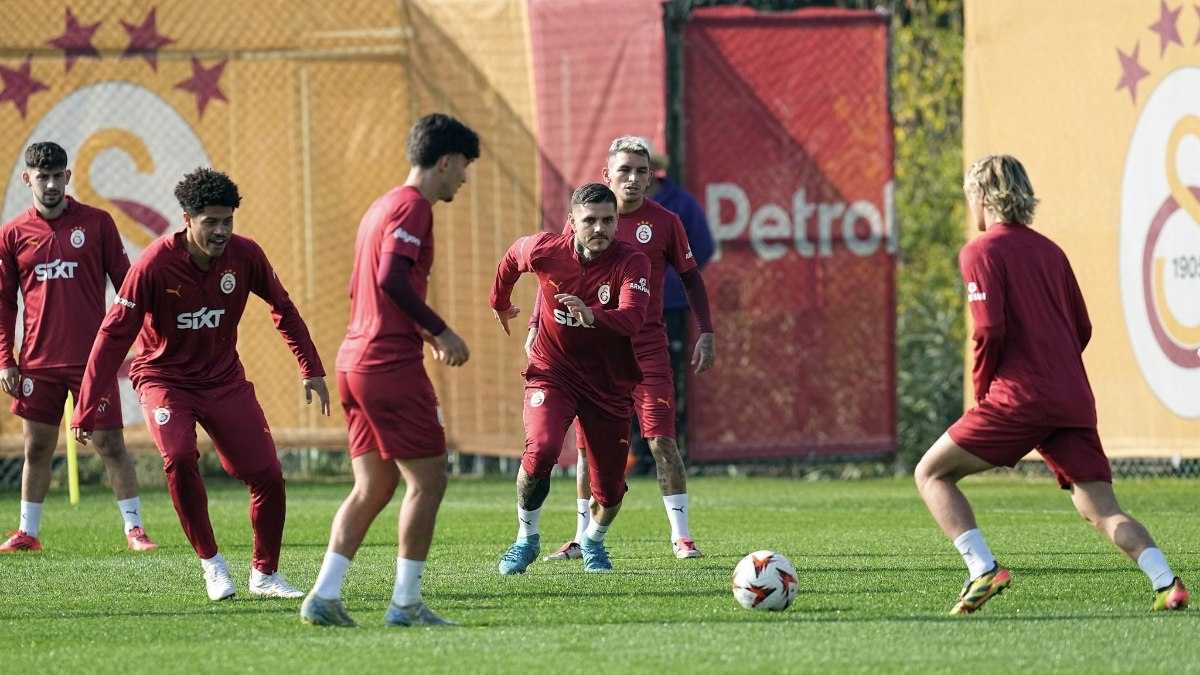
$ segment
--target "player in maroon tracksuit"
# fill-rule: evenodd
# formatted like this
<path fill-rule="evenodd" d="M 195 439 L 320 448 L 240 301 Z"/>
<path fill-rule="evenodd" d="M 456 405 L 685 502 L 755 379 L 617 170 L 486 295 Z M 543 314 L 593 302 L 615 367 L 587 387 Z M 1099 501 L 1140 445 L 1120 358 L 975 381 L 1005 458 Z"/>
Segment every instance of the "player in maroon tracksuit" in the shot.
<path fill-rule="evenodd" d="M 40 142 L 28 146 L 23 180 L 33 193 L 34 206 L 0 228 L 0 388 L 15 399 L 10 412 L 22 418 L 25 460 L 23 468 L 20 526 L 0 547 L 0 552 L 41 550 L 40 521 L 51 477 L 51 465 L 68 391 L 77 399 L 91 342 L 104 317 L 106 277 L 118 288 L 130 267 L 116 224 L 108 213 L 75 201 L 64 193 L 71 177 L 66 150 L 54 142 Z M 127 544 L 131 550 L 145 551 L 157 549 L 143 529 L 134 465 L 124 446 L 121 396 L 115 381 L 104 393 L 104 403 L 96 419 L 96 452 L 103 460 L 125 524 Z M 19 366 L 13 355 L 19 295 L 25 303 Z"/>
<path fill-rule="evenodd" d="M 630 244 L 647 255 L 652 266 L 649 278 L 650 300 L 646 321 L 634 339 L 634 346 L 644 377 L 635 389 L 635 410 L 643 437 L 647 440 L 656 463 L 660 488 L 671 529 L 672 550 L 677 558 L 701 557 L 690 534 L 686 471 L 676 440 L 676 407 L 674 377 L 663 315 L 664 283 L 668 268 L 672 268 L 679 274 L 696 319 L 700 335 L 694 350 L 692 363 L 697 373 L 710 369 L 715 363 L 715 340 L 705 285 L 691 251 L 686 232 L 678 216 L 645 197 L 651 178 L 650 149 L 642 138 L 624 135 L 611 142 L 603 177 L 616 193 L 619 215 L 616 239 Z M 546 560 L 566 560 L 580 557 L 579 540 L 589 521 L 589 498 L 586 450 L 580 447 L 577 476 L 577 530 L 574 539 L 564 544 Z M 526 344 L 528 350 L 537 338 L 539 318 L 535 310 Z"/>
<path fill-rule="evenodd" d="M 916 485 L 935 520 L 962 555 L 970 574 L 952 614 L 972 613 L 1011 583 L 1010 571 L 998 565 L 978 528 L 970 505 L 956 483 L 963 477 L 1001 465 L 1012 466 L 1036 447 L 1063 488 L 1070 490 L 1076 510 L 1145 571 L 1155 591 L 1154 610 L 1172 610 L 1187 607 L 1188 593 L 1143 525 L 1122 510 L 1113 493 L 1110 467 L 1097 433 L 1095 403 L 1081 356 L 1093 331 L 1080 289 L 1064 252 L 1050 240 L 1029 227 L 1037 201 L 1023 165 L 1010 155 L 991 155 L 971 166 L 964 184 L 974 226 L 985 233 L 965 246 L 959 260 L 974 325 L 975 359 L 973 378 L 976 402 L 927 452 L 915 470 Z"/>
<path fill-rule="evenodd" d="M 612 569 L 602 541 L 620 507 L 626 488 L 624 469 L 629 447 L 633 389 L 642 378 L 633 342 L 646 319 L 649 297 L 650 260 L 632 245 L 616 239 L 617 201 L 610 188 L 594 182 L 577 189 L 572 197 L 571 234 L 539 233 L 516 241 L 499 264 L 490 303 L 506 334 L 519 309 L 510 302 L 511 291 L 522 273 L 534 273 L 539 281 L 541 331 L 530 351 L 524 402 L 526 445 L 517 479 L 519 530 L 517 540 L 503 556 L 498 566 L 502 575 L 522 573 L 540 552 L 539 515 L 550 486 L 549 480 L 571 420 L 578 418 L 587 455 L 594 512 L 581 544 L 585 571 Z"/>
<path fill-rule="evenodd" d="M 212 601 L 231 597 L 236 591 L 225 561 L 219 553 L 208 514 L 206 489 L 199 472 L 196 423 L 210 435 L 225 471 L 248 485 L 254 542 L 250 593 L 275 597 L 301 597 L 278 570 L 286 507 L 284 480 L 270 429 L 236 351 L 238 325 L 251 292 L 268 303 L 277 328 L 298 360 L 307 400 L 316 392 L 324 415 L 331 413 L 324 371 L 306 326 L 259 245 L 233 232 L 233 215 L 241 200 L 236 185 L 223 173 L 202 167 L 184 176 L 175 189 L 187 227 L 150 245 L 131 268 L 94 342 L 72 425 L 80 442 L 87 443 L 101 403 L 100 393 L 110 387 L 131 344 L 137 344 L 130 376 L 163 459 L 169 490 L 183 529 L 202 562 L 207 590 Z"/>

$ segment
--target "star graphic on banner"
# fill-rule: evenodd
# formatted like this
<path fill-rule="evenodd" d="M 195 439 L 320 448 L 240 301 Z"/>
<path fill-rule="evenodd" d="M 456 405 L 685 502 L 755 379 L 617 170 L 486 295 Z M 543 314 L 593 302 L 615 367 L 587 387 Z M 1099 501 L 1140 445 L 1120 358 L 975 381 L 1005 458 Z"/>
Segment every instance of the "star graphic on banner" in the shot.
<path fill-rule="evenodd" d="M 1116 89 L 1128 88 L 1130 92 L 1132 101 L 1136 106 L 1136 87 L 1140 80 L 1148 76 L 1149 72 L 1138 63 L 1140 44 L 1136 44 L 1131 55 L 1127 55 L 1119 49 L 1117 49 L 1122 68 L 1122 74 L 1121 79 Z"/>
<path fill-rule="evenodd" d="M 1161 0 L 1159 20 L 1148 27 L 1160 37 L 1160 57 L 1165 54 L 1166 47 L 1172 43 L 1183 45 L 1177 26 L 1177 22 L 1183 7 L 1181 5 L 1173 10 L 1169 9 L 1165 0 Z"/>
<path fill-rule="evenodd" d="M 159 49 L 176 41 L 157 32 L 156 21 L 156 8 L 152 8 L 140 27 L 122 20 L 121 22 L 130 39 L 129 44 L 122 54 L 122 58 L 141 56 L 147 61 L 153 70 L 157 71 L 157 53 Z"/>
<path fill-rule="evenodd" d="M 175 85 L 176 88 L 191 92 L 196 96 L 198 112 L 202 116 L 210 100 L 215 99 L 228 102 L 227 96 L 219 89 L 219 81 L 228 60 L 223 60 L 211 68 L 206 68 L 193 56 L 192 61 L 193 74 L 191 78 Z"/>
<path fill-rule="evenodd" d="M 66 26 L 63 34 L 47 43 L 64 50 L 66 61 L 65 72 L 69 72 L 78 58 L 85 57 L 98 59 L 101 58 L 99 51 L 91 43 L 92 37 L 101 25 L 99 21 L 89 26 L 81 25 L 70 9 L 66 8 Z"/>
<path fill-rule="evenodd" d="M 0 90 L 0 103 L 11 101 L 17 108 L 22 118 L 26 115 L 27 105 L 29 97 L 36 92 L 49 89 L 46 84 L 31 77 L 31 55 L 15 70 L 0 65 L 0 78 L 3 82 L 3 90 Z"/>

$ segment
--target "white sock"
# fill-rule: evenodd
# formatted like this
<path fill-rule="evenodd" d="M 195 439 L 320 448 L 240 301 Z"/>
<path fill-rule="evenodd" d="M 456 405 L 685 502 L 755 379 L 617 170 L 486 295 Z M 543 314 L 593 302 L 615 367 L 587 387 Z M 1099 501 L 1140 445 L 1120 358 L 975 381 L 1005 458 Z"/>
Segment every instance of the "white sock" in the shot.
<path fill-rule="evenodd" d="M 312 592 L 316 597 L 328 600 L 336 600 L 341 598 L 341 588 L 346 574 L 351 563 L 350 559 L 338 553 L 331 551 L 327 551 L 313 587 Z"/>
<path fill-rule="evenodd" d="M 421 601 L 421 580 L 426 561 L 409 560 L 397 556 L 397 571 L 392 600 L 394 604 L 403 607 L 412 605 Z"/>
<path fill-rule="evenodd" d="M 584 536 L 595 542 L 603 542 L 610 527 L 601 525 L 594 520 L 590 520 L 588 525 L 585 531 Z"/>
<path fill-rule="evenodd" d="M 519 505 L 517 509 L 519 524 L 518 539 L 526 539 L 539 533 L 540 508 L 530 511 L 522 510 Z"/>
<path fill-rule="evenodd" d="M 217 565 L 227 566 L 223 556 L 218 552 L 213 558 L 207 559 L 201 559 L 202 566 L 206 571 Z"/>
<path fill-rule="evenodd" d="M 37 538 L 40 531 L 40 522 L 43 510 L 44 503 L 29 502 L 22 500 L 20 503 L 20 521 L 19 529 L 30 537 Z"/>
<path fill-rule="evenodd" d="M 966 531 L 953 541 L 954 545 L 961 555 L 969 570 L 970 579 L 974 580 L 995 567 L 996 561 L 978 528 Z"/>
<path fill-rule="evenodd" d="M 117 501 L 124 523 L 125 534 L 128 534 L 132 529 L 142 527 L 142 522 L 140 510 L 140 499 L 137 495 L 130 498 Z"/>
<path fill-rule="evenodd" d="M 1171 585 L 1176 576 L 1168 564 L 1161 550 L 1155 546 L 1144 550 L 1137 559 L 1138 566 L 1149 578 L 1154 590 L 1159 590 Z"/>
<path fill-rule="evenodd" d="M 686 493 L 662 497 L 671 529 L 671 541 L 684 537 L 691 539 L 688 524 L 688 497 Z"/>
<path fill-rule="evenodd" d="M 573 541 L 580 544 L 591 518 L 590 509 L 590 498 L 584 498 L 582 499 L 577 499 L 577 529 Z"/>

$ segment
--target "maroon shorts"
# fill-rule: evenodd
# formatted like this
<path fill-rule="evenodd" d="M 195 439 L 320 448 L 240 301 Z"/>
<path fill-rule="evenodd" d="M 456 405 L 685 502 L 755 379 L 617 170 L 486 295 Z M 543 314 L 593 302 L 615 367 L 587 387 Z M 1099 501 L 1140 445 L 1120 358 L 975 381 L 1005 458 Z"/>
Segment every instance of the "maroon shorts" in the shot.
<path fill-rule="evenodd" d="M 586 452 L 592 494 L 600 504 L 610 507 L 620 503 L 627 489 L 625 470 L 631 435 L 630 408 L 615 417 L 607 414 L 590 401 L 580 398 L 569 388 L 547 379 L 534 379 L 526 383 L 523 415 L 526 434 L 526 443 L 521 465 L 529 476 L 541 479 L 549 478 L 562 450 L 564 438 L 573 419 L 577 417 L 582 433 L 581 441 Z"/>
<path fill-rule="evenodd" d="M 1061 486 L 1065 489 L 1075 482 L 1112 481 L 1111 469 L 1096 429 L 1092 427 L 1059 427 L 1023 422 L 1010 411 L 991 406 L 986 401 L 965 413 L 948 430 L 951 439 L 966 451 L 994 465 L 1012 467 L 1032 449 L 1037 449 Z"/>
<path fill-rule="evenodd" d="M 64 367 L 22 371 L 18 385 L 20 396 L 13 401 L 10 412 L 22 418 L 35 422 L 56 426 L 61 423 L 68 390 L 77 403 L 85 368 Z M 92 430 L 110 430 L 123 428 L 123 420 L 119 386 L 115 382 L 100 399 Z"/>
<path fill-rule="evenodd" d="M 633 409 L 638 417 L 641 436 L 648 439 L 662 437 L 677 439 L 676 418 L 676 400 L 673 376 L 668 352 L 664 350 L 648 355 L 644 354 L 639 356 L 639 365 L 643 373 L 643 380 L 633 389 Z M 581 430 L 576 422 L 575 429 L 577 438 L 582 439 Z"/>
<path fill-rule="evenodd" d="M 202 426 L 213 442 L 223 467 L 228 474 L 239 479 L 281 471 L 273 438 L 252 384 L 245 380 L 238 380 L 231 383 L 207 389 L 185 389 L 152 382 L 142 383 L 138 391 L 148 430 L 154 439 L 164 460 L 164 468 L 169 472 L 176 462 L 192 463 L 198 461 L 196 424 Z"/>
<path fill-rule="evenodd" d="M 669 353 L 665 348 L 650 355 L 638 355 L 639 365 L 643 373 L 643 380 L 635 388 L 633 394 L 635 411 L 638 416 L 642 437 L 647 438 L 667 437 L 673 439 L 677 438 L 676 425 L 676 398 Z"/>
<path fill-rule="evenodd" d="M 434 389 L 421 361 L 395 369 L 368 373 L 337 371 L 338 388 L 348 424 L 350 454 L 352 458 L 377 449 L 384 459 L 416 459 L 446 454 L 446 443 L 442 415 Z"/>

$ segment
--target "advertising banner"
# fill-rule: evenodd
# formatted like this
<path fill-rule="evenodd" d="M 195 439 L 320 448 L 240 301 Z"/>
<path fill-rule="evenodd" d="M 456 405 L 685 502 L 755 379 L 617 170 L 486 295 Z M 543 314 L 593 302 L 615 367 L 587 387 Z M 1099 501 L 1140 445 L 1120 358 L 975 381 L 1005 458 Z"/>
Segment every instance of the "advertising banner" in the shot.
<path fill-rule="evenodd" d="M 892 218 L 893 140 L 889 107 L 888 17 L 872 11 L 814 10 L 760 14 L 744 8 L 710 8 L 696 11 L 685 32 L 686 185 L 706 208 L 718 252 L 703 273 L 713 307 L 718 353 L 715 369 L 689 378 L 689 456 L 696 461 L 873 455 L 896 451 L 896 402 L 894 270 L 897 238 Z"/>

